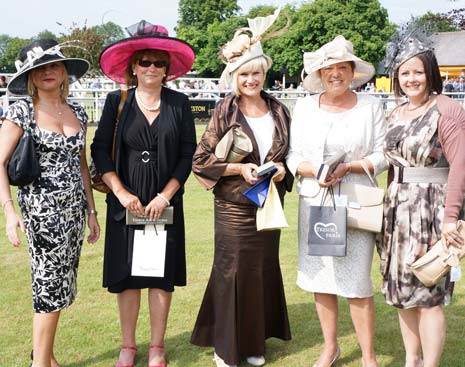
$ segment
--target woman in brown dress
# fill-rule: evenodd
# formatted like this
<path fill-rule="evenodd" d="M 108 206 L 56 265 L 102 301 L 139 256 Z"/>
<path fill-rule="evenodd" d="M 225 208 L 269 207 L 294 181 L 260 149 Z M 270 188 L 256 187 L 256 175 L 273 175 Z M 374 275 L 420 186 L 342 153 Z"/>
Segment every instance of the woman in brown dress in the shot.
<path fill-rule="evenodd" d="M 255 42 L 238 56 L 233 52 L 236 48 L 241 50 L 240 35 L 235 38 L 223 48 L 223 55 L 228 63 L 224 73 L 234 92 L 219 103 L 194 155 L 193 171 L 208 188 L 213 188 L 215 212 L 215 251 L 213 267 L 191 340 L 194 345 L 215 347 L 214 359 L 217 366 L 235 366 L 245 359 L 251 365 L 261 365 L 265 363 L 265 338 L 276 337 L 287 341 L 291 338 L 283 285 L 279 262 L 279 248 L 280 230 L 258 232 L 256 225 L 256 208 L 242 193 L 256 181 L 253 172 L 259 165 L 269 161 L 274 161 L 279 170 L 274 179 L 282 201 L 286 190 L 291 191 L 293 177 L 285 171 L 284 162 L 288 149 L 289 112 L 282 104 L 262 90 L 266 72 L 271 65 L 271 60 L 264 55 L 259 42 Z M 239 127 L 252 141 L 253 151 L 238 163 L 221 162 L 214 154 L 218 141 L 233 127 Z M 276 19 L 278 12 L 271 16 L 270 24 Z"/>
<path fill-rule="evenodd" d="M 432 367 L 439 366 L 445 338 L 446 325 L 442 307 L 450 302 L 453 286 L 449 274 L 435 286 L 425 287 L 412 273 L 410 265 L 423 255 L 440 239 L 449 246 L 462 246 L 463 242 L 456 228 L 465 190 L 465 111 L 458 103 L 442 95 L 442 81 L 434 53 L 415 37 L 405 41 L 394 61 L 394 91 L 397 97 L 406 96 L 407 100 L 394 110 L 389 119 L 384 148 L 386 156 L 392 167 L 385 207 L 384 240 L 380 250 L 383 280 L 382 290 L 387 303 L 398 308 L 400 326 L 406 352 L 405 367 L 425 366 Z"/>

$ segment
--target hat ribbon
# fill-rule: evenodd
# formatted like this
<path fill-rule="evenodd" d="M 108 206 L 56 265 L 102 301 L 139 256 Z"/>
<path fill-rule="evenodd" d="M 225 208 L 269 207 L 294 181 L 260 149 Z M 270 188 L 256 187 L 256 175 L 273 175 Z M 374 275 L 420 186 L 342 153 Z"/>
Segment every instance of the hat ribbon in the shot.
<path fill-rule="evenodd" d="M 322 65 L 330 59 L 340 60 L 342 61 L 353 56 L 345 47 L 341 48 L 339 44 L 339 47 L 335 48 L 327 48 L 329 47 L 318 49 L 317 51 L 305 53 L 304 58 L 304 68 L 307 73 L 310 73 L 321 68 Z"/>
<path fill-rule="evenodd" d="M 35 47 L 31 50 L 27 51 L 27 57 L 25 61 L 17 60 L 15 61 L 15 65 L 17 72 L 21 72 L 33 66 L 34 62 L 46 55 L 57 55 L 63 58 L 66 58 L 61 52 L 61 45 L 56 45 L 44 51 L 41 46 Z"/>

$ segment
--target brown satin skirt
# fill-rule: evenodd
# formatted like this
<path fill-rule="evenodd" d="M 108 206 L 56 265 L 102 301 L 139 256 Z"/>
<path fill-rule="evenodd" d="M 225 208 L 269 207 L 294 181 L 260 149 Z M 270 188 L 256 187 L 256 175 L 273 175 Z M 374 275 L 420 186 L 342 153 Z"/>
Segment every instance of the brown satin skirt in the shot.
<path fill-rule="evenodd" d="M 259 356 L 265 354 L 265 339 L 272 337 L 290 341 L 291 336 L 279 259 L 279 249 L 280 231 L 256 232 L 256 209 L 252 206 L 236 204 L 215 198 L 215 250 L 213 267 L 190 342 L 199 346 L 213 346 L 217 354 L 229 365 L 238 364 L 248 356 Z"/>

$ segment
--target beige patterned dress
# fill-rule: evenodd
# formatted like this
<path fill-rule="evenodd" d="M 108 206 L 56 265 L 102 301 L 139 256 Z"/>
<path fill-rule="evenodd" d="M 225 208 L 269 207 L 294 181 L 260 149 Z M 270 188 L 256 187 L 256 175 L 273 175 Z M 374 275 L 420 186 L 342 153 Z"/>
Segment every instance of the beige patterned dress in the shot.
<path fill-rule="evenodd" d="M 380 251 L 383 280 L 382 291 L 388 304 L 400 308 L 427 307 L 448 304 L 453 290 L 453 285 L 447 276 L 436 286 L 426 287 L 414 276 L 409 266 L 425 253 L 441 237 L 447 188 L 447 184 L 419 183 L 401 183 L 391 182 L 388 188 L 385 203 L 384 236 Z M 440 142 L 438 130 L 441 115 L 435 103 L 427 112 L 411 121 L 399 120 L 396 111 L 392 114 L 388 124 L 384 148 L 386 157 L 392 165 L 410 167 L 448 167 Z"/>

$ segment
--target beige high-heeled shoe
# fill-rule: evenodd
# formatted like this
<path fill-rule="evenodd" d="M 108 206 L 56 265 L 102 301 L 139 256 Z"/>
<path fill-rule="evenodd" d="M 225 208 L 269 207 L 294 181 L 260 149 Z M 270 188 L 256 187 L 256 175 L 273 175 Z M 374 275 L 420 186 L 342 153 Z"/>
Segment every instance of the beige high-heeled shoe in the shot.
<path fill-rule="evenodd" d="M 340 357 L 341 351 L 339 347 L 340 346 L 337 346 L 336 351 L 330 363 L 327 367 L 332 367 L 336 362 L 339 357 Z M 321 366 L 320 366 L 316 363 L 311 367 L 323 367 Z"/>

